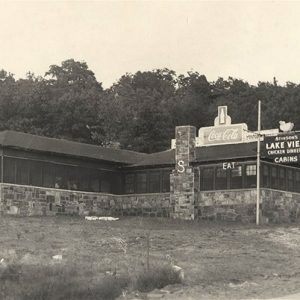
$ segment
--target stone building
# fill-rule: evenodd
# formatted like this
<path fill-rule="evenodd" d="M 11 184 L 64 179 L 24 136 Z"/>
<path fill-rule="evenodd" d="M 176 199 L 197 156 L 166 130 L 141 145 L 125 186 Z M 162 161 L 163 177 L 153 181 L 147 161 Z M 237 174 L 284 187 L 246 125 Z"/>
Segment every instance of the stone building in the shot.
<path fill-rule="evenodd" d="M 0 213 L 5 214 L 15 214 L 25 216 L 67 214 L 91 215 L 151 216 L 168 217 L 192 220 L 201 219 L 250 222 L 255 221 L 256 201 L 256 181 L 257 171 L 256 167 L 257 133 L 249 132 L 246 124 L 231 124 L 231 120 L 227 113 L 227 106 L 218 107 L 218 115 L 214 121 L 214 126 L 197 129 L 191 126 L 180 126 L 175 128 L 175 137 L 169 150 L 151 154 L 138 153 L 131 151 L 102 148 L 98 146 L 38 136 L 12 131 L 0 132 L 0 174 L 1 178 L 0 189 Z M 300 150 L 298 135 L 289 133 L 289 137 L 294 136 L 293 144 L 289 143 L 292 149 L 274 149 L 282 145 L 277 143 L 266 145 L 271 149 L 262 154 L 260 170 L 261 177 L 261 196 L 260 211 L 263 218 L 271 222 L 294 221 L 300 217 L 300 171 L 297 154 Z M 275 163 L 272 156 L 283 151 L 294 153 L 286 159 L 287 164 Z M 264 136 L 280 140 L 287 136 L 277 130 L 263 131 Z M 262 135 L 260 144 L 264 144 Z"/>

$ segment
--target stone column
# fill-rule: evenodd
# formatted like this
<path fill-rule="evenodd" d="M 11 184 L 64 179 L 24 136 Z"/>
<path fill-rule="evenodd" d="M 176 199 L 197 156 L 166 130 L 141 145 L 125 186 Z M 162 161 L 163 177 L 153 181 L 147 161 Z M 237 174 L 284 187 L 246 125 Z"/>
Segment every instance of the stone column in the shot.
<path fill-rule="evenodd" d="M 197 177 L 192 166 L 189 164 L 196 159 L 195 146 L 196 128 L 192 126 L 178 126 L 175 130 L 176 143 L 175 156 L 176 165 L 170 177 L 171 204 L 173 205 L 174 209 L 172 215 L 173 218 L 192 220 L 195 218 L 195 180 Z"/>

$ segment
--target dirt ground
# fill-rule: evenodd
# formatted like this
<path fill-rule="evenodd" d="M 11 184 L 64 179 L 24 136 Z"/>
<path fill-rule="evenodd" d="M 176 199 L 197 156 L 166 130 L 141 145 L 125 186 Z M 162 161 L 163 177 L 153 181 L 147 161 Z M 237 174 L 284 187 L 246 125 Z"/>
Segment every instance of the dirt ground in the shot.
<path fill-rule="evenodd" d="M 150 266 L 166 263 L 172 263 L 183 268 L 185 277 L 184 284 L 167 287 L 159 291 L 153 291 L 147 295 L 133 292 L 119 299 L 207 299 L 265 299 L 300 292 L 300 228 L 299 224 L 279 225 L 266 225 L 262 226 L 225 223 L 175 221 L 167 219 L 141 218 L 126 218 L 116 221 L 88 221 L 78 217 L 1 217 L 0 219 L 0 259 L 3 263 L 17 260 L 20 264 L 45 266 L 55 264 L 71 265 L 76 272 L 72 272 L 69 276 L 77 276 L 79 281 L 97 284 L 97 280 L 107 272 L 116 272 L 117 276 L 126 272 L 134 274 L 135 270 L 144 268 L 147 260 L 147 234 L 150 234 Z M 62 255 L 62 260 L 52 258 L 56 255 Z"/>

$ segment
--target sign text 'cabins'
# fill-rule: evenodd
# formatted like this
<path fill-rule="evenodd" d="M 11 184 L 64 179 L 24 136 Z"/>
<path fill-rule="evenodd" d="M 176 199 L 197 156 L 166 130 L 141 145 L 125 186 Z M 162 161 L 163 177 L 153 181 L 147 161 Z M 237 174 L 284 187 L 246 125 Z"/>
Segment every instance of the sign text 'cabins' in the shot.
<path fill-rule="evenodd" d="M 270 158 L 276 163 L 296 163 L 300 162 L 300 133 L 290 133 L 282 135 L 265 137 L 263 146 L 262 153 L 265 157 Z"/>

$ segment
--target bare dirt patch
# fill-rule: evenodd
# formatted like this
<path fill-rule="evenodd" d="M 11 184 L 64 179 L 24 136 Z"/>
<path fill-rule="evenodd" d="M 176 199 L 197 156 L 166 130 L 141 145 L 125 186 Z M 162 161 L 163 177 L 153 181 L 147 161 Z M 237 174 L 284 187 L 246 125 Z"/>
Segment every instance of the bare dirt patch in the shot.
<path fill-rule="evenodd" d="M 264 299 L 296 292 L 300 292 L 300 230 L 298 224 L 286 226 L 276 225 L 261 226 L 251 225 L 182 222 L 165 219 L 139 218 L 128 218 L 117 221 L 87 221 L 81 218 L 69 217 L 26 217 L 0 217 L 0 261 L 3 257 L 4 262 L 17 264 L 20 268 L 15 271 L 15 278 L 1 285 L 2 299 L 25 299 L 22 294 L 37 284 L 39 277 L 49 276 L 49 267 L 58 265 L 65 270 L 68 278 L 65 285 L 66 290 L 71 281 L 85 288 L 92 289 L 98 286 L 107 273 L 116 273 L 118 277 L 128 273 L 133 276 L 146 267 L 147 259 L 147 235 L 150 230 L 150 266 L 168 263 L 175 264 L 183 268 L 185 275 L 184 285 L 166 286 L 161 292 L 154 291 L 146 297 L 169 299 Z M 39 268 L 40 275 L 25 283 L 18 281 L 19 272 L 30 272 L 30 269 Z M 125 298 L 145 298 L 147 295 L 130 291 Z M 52 258 L 56 255 L 62 255 L 62 260 Z"/>

